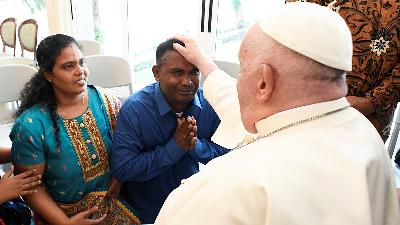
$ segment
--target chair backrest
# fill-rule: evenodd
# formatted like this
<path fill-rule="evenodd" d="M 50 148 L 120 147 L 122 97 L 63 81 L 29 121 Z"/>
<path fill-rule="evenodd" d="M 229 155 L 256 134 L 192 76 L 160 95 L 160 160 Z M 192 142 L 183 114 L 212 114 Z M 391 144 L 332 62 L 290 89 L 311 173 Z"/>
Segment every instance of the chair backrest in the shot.
<path fill-rule="evenodd" d="M 3 51 L 5 54 L 6 50 L 6 46 L 12 48 L 13 48 L 13 56 L 15 56 L 16 42 L 16 19 L 11 17 L 6 19 L 1 23 L 0 28 L 0 35 L 2 40 L 3 46 Z"/>
<path fill-rule="evenodd" d="M 24 57 L 24 50 L 31 52 L 33 52 L 34 56 L 35 59 L 35 55 L 37 43 L 37 39 L 38 27 L 36 20 L 32 19 L 29 19 L 24 21 L 19 25 L 18 30 L 18 36 L 21 47 L 21 57 Z"/>
<path fill-rule="evenodd" d="M 16 57 L 9 56 L 7 57 L 0 57 L 0 65 L 17 64 L 19 64 L 31 66 L 35 67 L 35 63 L 34 60 L 28 58 Z"/>
<path fill-rule="evenodd" d="M 37 71 L 36 69 L 30 66 L 17 64 L 10 64 L 6 65 L 0 65 L 0 103 L 5 103 L 19 100 L 19 95 L 24 86 Z"/>
<path fill-rule="evenodd" d="M 88 84 L 91 84 L 105 88 L 111 88 L 123 86 L 129 86 L 129 91 L 131 95 L 133 91 L 132 86 L 133 79 L 132 78 L 130 65 L 128 61 L 121 57 L 115 56 L 95 55 L 85 57 L 85 62 L 90 72 L 88 80 Z"/>
<path fill-rule="evenodd" d="M 394 153 L 398 152 L 394 150 L 397 148 L 396 147 L 400 144 L 399 138 L 400 128 L 400 103 L 398 103 L 394 115 L 392 122 L 391 131 L 388 140 L 388 145 L 387 149 L 389 154 L 389 157 L 394 157 Z"/>
<path fill-rule="evenodd" d="M 101 55 L 102 53 L 102 48 L 100 43 L 94 40 L 78 40 L 78 44 L 80 45 L 82 53 L 84 56 L 97 55 Z"/>
<path fill-rule="evenodd" d="M 214 60 L 214 61 L 221 70 L 222 70 L 231 76 L 235 78 L 237 78 L 238 74 L 240 70 L 240 67 L 238 63 L 231 62 L 219 60 Z"/>
<path fill-rule="evenodd" d="M 7 64 L 9 65 L 0 65 L 0 119 L 0 124 L 4 124 L 13 122 L 13 115 L 16 109 L 16 101 L 19 100 L 20 92 L 24 86 L 37 71 L 34 67 L 23 65 Z"/>

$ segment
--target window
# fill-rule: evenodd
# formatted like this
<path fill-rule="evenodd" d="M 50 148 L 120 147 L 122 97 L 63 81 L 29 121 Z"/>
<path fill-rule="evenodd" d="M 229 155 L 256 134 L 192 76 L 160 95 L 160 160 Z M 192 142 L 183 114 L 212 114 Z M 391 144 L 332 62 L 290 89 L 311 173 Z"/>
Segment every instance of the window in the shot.
<path fill-rule="evenodd" d="M 134 66 L 135 83 L 143 85 L 154 82 L 153 75 L 151 69 L 155 62 L 155 55 L 156 47 L 162 42 L 176 34 L 187 34 L 189 29 L 196 20 L 196 15 L 193 13 L 195 1 L 170 0 L 166 1 L 154 0 L 148 0 L 144 1 L 128 1 L 129 45 L 129 56 L 130 62 L 133 62 Z"/>
<path fill-rule="evenodd" d="M 197 1 L 168 0 L 170 1 L 151 0 L 141 1 L 117 0 L 112 1 L 106 0 L 77 0 L 73 1 L 74 15 L 74 22 L 76 26 L 76 35 L 77 39 L 94 39 L 103 44 L 103 53 L 109 55 L 115 55 L 127 57 L 133 68 L 134 82 L 134 88 L 137 89 L 155 81 L 151 69 L 155 61 L 155 51 L 158 44 L 176 34 L 186 34 L 191 24 L 197 19 L 193 12 L 193 5 Z"/>
<path fill-rule="evenodd" d="M 79 0 L 72 3 L 74 9 L 73 18 L 76 28 L 76 38 L 79 39 L 98 40 L 102 45 L 103 53 L 107 55 L 126 56 L 127 54 L 127 31 L 125 27 L 127 26 L 127 19 L 126 14 L 123 9 L 126 8 L 126 2 L 122 0 L 115 0 L 111 1 L 107 0 Z"/>
<path fill-rule="evenodd" d="M 184 1 L 180 0 L 170 0 L 166 1 L 156 0 L 137 1 L 123 0 L 74 0 L 73 5 L 77 39 L 95 39 L 102 43 L 104 54 L 122 56 L 128 59 L 133 69 L 134 81 L 134 88 L 137 89 L 155 81 L 151 69 L 155 61 L 155 50 L 159 43 L 176 34 L 190 34 L 194 36 L 199 35 L 198 26 L 199 28 L 201 0 Z M 218 5 L 218 16 L 216 36 L 205 40 L 213 51 L 215 45 L 215 59 L 238 62 L 238 53 L 241 41 L 247 28 L 269 9 L 265 6 L 272 1 L 259 0 L 214 0 L 214 5 Z M 279 4 L 285 1 L 273 1 Z"/>
<path fill-rule="evenodd" d="M 238 62 L 238 54 L 241 41 L 246 31 L 257 19 L 262 17 L 263 13 L 267 13 L 268 9 L 267 4 L 270 4 L 274 1 L 252 0 L 219 0 L 218 24 L 217 27 L 217 37 L 215 59 Z M 284 3 L 279 1 L 273 2 L 276 4 Z"/>

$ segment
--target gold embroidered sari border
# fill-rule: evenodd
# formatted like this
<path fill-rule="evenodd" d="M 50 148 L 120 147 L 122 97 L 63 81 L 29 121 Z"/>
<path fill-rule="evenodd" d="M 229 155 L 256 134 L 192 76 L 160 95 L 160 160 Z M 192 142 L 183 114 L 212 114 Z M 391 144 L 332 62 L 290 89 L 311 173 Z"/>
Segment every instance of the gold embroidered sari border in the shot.
<path fill-rule="evenodd" d="M 94 191 L 87 194 L 84 198 L 77 202 L 69 204 L 63 203 L 57 203 L 58 206 L 70 217 L 76 214 L 89 209 L 93 207 L 93 206 L 97 206 L 99 209 L 97 213 L 100 215 L 108 214 L 104 223 L 114 225 L 123 224 L 141 224 L 139 218 L 134 215 L 121 201 L 115 198 L 110 201 L 104 201 L 106 191 Z"/>
<path fill-rule="evenodd" d="M 114 115 L 113 112 L 113 108 L 109 99 L 104 93 L 101 93 L 102 96 L 105 103 L 106 110 L 107 114 L 110 124 L 110 125 L 112 128 L 112 130 L 114 130 L 115 124 L 115 117 L 114 119 L 112 115 Z"/>

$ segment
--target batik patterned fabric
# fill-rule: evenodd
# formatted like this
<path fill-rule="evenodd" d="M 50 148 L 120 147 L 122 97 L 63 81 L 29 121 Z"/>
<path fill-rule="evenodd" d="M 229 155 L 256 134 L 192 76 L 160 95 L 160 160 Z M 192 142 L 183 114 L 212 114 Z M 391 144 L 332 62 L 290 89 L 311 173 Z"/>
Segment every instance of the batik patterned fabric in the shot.
<path fill-rule="evenodd" d="M 400 0 L 311 0 L 307 2 L 316 3 L 330 8 L 341 15 L 345 20 L 351 30 L 353 38 L 353 65 L 352 72 L 348 73 L 347 78 L 349 89 L 348 95 L 370 98 L 375 107 L 375 112 L 367 116 L 367 117 L 374 125 L 384 140 L 386 140 L 389 133 L 390 123 L 394 110 L 400 98 L 400 43 L 399 39 L 400 33 Z M 288 0 L 289 3 L 296 0 Z"/>
<path fill-rule="evenodd" d="M 72 119 L 66 119 L 59 117 L 57 123 L 59 130 L 59 136 L 60 144 L 58 148 L 56 144 L 55 131 L 47 107 L 43 105 L 36 105 L 25 111 L 19 116 L 14 125 L 10 137 L 13 143 L 12 148 L 12 160 L 14 164 L 28 166 L 45 163 L 46 167 L 44 172 L 43 179 L 46 189 L 55 202 L 59 204 L 70 204 L 79 202 L 94 192 L 107 189 L 107 183 L 110 177 L 110 169 L 109 160 L 112 141 L 113 128 L 115 124 L 115 119 L 121 104 L 118 99 L 113 96 L 105 94 L 103 90 L 88 86 L 88 109 L 81 115 Z M 135 215 L 131 212 L 131 217 Z"/>

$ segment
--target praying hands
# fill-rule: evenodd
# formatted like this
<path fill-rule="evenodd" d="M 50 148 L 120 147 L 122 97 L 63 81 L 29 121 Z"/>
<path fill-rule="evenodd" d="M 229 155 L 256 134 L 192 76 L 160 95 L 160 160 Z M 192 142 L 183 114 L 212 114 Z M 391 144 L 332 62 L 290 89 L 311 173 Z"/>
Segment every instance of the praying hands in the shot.
<path fill-rule="evenodd" d="M 177 118 L 177 125 L 176 129 L 174 133 L 174 138 L 176 142 L 180 147 L 186 151 L 193 149 L 195 147 L 197 139 L 197 130 L 196 121 L 193 116 L 189 116 L 186 118 Z"/>

